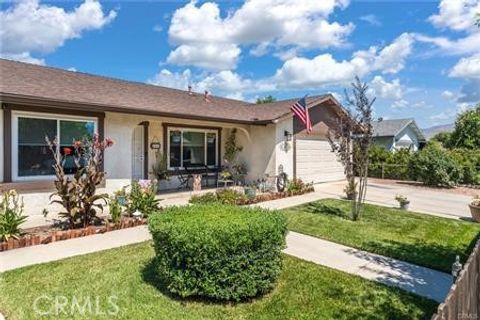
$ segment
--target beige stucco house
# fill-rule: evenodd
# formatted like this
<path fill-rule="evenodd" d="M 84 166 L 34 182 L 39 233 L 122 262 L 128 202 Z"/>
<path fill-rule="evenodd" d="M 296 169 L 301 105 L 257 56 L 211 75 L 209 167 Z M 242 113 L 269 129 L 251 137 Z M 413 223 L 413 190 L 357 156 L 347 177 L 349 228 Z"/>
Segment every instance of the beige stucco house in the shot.
<path fill-rule="evenodd" d="M 57 137 L 60 143 L 60 150 L 71 147 L 73 139 L 96 132 L 102 137 L 114 139 L 115 145 L 104 153 L 104 167 L 107 174 L 107 187 L 114 189 L 130 183 L 132 179 L 149 178 L 156 151 L 159 150 L 167 155 L 169 169 L 181 168 L 188 164 L 199 164 L 217 168 L 223 164 L 225 140 L 233 128 L 237 128 L 237 143 L 243 147 L 238 160 L 246 165 L 248 172 L 247 180 L 254 180 L 269 175 L 276 175 L 282 169 L 290 178 L 295 177 L 314 183 L 343 179 L 343 169 L 330 149 L 326 136 L 328 128 L 343 110 L 339 103 L 330 95 L 308 97 L 307 102 L 314 127 L 313 134 L 305 134 L 303 126 L 293 117 L 290 108 L 295 99 L 260 105 L 187 91 L 173 89 L 6 60 L 0 59 L 0 187 L 32 190 L 51 188 L 53 179 L 52 160 L 44 140 L 45 135 Z M 164 187 L 175 188 L 178 184 L 175 177 Z M 67 157 L 66 168 L 70 165 Z"/>

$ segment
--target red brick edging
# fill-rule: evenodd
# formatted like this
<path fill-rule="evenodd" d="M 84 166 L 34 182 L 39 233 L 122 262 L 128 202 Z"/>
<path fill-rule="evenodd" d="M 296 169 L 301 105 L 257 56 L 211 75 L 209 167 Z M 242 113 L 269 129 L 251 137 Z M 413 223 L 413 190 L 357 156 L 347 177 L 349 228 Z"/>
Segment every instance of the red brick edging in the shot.
<path fill-rule="evenodd" d="M 0 252 L 8 250 L 43 244 L 76 238 L 113 231 L 147 224 L 147 219 L 124 218 L 120 223 L 107 223 L 104 225 L 99 227 L 95 226 L 91 226 L 79 229 L 59 230 L 51 231 L 47 234 L 43 235 L 32 235 L 28 234 L 16 239 L 10 238 L 8 241 L 0 242 Z"/>

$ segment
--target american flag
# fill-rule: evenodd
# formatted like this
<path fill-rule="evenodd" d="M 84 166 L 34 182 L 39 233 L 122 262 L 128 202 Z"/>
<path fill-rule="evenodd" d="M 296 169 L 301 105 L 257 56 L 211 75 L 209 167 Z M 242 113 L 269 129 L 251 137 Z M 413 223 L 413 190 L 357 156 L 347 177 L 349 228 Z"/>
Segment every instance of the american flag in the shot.
<path fill-rule="evenodd" d="M 291 107 L 292 112 L 301 120 L 304 125 L 305 125 L 307 134 L 311 133 L 313 129 L 312 130 L 312 125 L 310 119 L 308 110 L 306 106 L 306 101 L 304 96 L 303 98 L 294 103 Z"/>

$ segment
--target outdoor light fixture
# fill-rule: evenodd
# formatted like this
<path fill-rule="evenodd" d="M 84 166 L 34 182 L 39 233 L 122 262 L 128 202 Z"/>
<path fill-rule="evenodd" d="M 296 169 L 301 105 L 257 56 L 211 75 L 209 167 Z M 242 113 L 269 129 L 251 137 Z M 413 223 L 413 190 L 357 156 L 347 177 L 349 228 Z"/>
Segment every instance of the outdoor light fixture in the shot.
<path fill-rule="evenodd" d="M 289 131 L 285 130 L 284 132 L 284 136 L 285 142 L 287 142 L 291 141 L 292 137 L 292 135 Z"/>
<path fill-rule="evenodd" d="M 155 136 L 154 136 L 151 143 L 150 144 L 150 148 L 154 150 L 159 150 L 161 147 L 161 143 L 159 142 L 157 137 Z"/>

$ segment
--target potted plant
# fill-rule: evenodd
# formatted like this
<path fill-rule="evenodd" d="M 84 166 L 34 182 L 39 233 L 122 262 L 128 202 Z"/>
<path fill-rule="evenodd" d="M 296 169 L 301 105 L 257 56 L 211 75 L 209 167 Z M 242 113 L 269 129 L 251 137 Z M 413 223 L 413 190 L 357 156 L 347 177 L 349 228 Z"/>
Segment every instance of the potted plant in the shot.
<path fill-rule="evenodd" d="M 256 187 L 254 185 L 246 184 L 244 188 L 244 193 L 247 198 L 252 199 L 256 197 Z"/>
<path fill-rule="evenodd" d="M 402 195 L 396 195 L 395 200 L 399 202 L 400 208 L 400 209 L 404 210 L 408 210 L 410 201 L 408 200 L 406 196 Z"/>
<path fill-rule="evenodd" d="M 166 183 L 170 179 L 168 169 L 167 155 L 158 150 L 155 153 L 155 162 L 152 166 L 152 172 L 151 172 L 157 181 L 157 191 L 158 193 L 161 189 L 165 189 L 167 188 Z"/>
<path fill-rule="evenodd" d="M 474 197 L 472 201 L 469 205 L 472 217 L 472 219 L 476 222 L 480 222 L 480 195 L 478 195 Z"/>
<path fill-rule="evenodd" d="M 346 195 L 347 200 L 354 200 L 357 193 L 356 191 L 357 183 L 356 183 L 352 180 L 348 182 L 344 189 L 344 191 Z"/>

